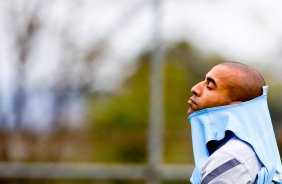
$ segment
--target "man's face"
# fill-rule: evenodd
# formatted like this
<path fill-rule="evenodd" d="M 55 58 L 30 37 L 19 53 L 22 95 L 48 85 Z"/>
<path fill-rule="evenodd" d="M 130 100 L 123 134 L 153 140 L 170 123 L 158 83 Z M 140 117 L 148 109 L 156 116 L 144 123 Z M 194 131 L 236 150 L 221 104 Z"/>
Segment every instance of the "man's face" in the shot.
<path fill-rule="evenodd" d="M 197 84 L 193 87 L 192 87 L 191 91 L 193 95 L 191 97 L 188 101 L 188 103 L 190 107 L 188 110 L 187 114 L 189 115 L 194 112 L 202 109 L 219 106 L 232 104 L 231 97 L 230 99 L 228 91 L 229 92 L 232 81 L 236 80 L 239 71 L 233 70 L 229 67 L 225 65 L 218 65 L 213 68 L 206 74 L 205 79 Z"/>

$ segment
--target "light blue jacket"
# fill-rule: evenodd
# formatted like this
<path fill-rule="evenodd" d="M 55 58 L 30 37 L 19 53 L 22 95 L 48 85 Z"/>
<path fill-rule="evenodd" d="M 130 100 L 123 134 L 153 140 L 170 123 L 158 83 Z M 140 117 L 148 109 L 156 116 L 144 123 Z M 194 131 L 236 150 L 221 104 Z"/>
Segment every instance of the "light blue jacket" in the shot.
<path fill-rule="evenodd" d="M 263 85 L 263 95 L 249 101 L 237 104 L 204 109 L 193 113 L 188 117 L 191 123 L 192 137 L 195 164 L 195 168 L 190 181 L 195 184 L 200 184 L 202 178 L 201 171 L 209 156 L 209 153 L 206 146 L 207 142 L 214 140 L 219 140 L 223 139 L 225 135 L 225 131 L 230 130 L 240 139 L 252 146 L 263 166 L 259 172 L 257 183 L 260 184 L 269 184 L 274 179 L 276 179 L 277 183 L 282 183 L 282 180 L 279 180 L 279 173 L 282 173 L 280 157 L 275 137 L 269 112 L 267 104 L 267 93 L 268 87 Z"/>

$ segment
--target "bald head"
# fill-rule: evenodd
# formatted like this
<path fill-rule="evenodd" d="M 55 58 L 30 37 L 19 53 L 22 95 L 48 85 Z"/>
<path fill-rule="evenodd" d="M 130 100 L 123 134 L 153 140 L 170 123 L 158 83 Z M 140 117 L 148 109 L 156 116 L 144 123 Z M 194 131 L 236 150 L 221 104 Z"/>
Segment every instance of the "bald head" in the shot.
<path fill-rule="evenodd" d="M 205 79 L 197 84 L 191 88 L 192 95 L 188 101 L 189 106 L 190 106 L 187 113 L 190 114 L 194 112 L 199 110 L 218 106 L 229 105 L 233 104 L 247 101 L 262 95 L 262 88 L 265 84 L 263 77 L 256 70 L 249 66 L 241 63 L 235 62 L 224 62 L 214 67 L 206 74 Z"/>
<path fill-rule="evenodd" d="M 262 88 L 265 84 L 265 82 L 261 74 L 253 68 L 247 65 L 240 63 L 231 61 L 227 61 L 220 64 L 218 65 L 222 65 L 235 72 L 236 76 L 231 80 L 230 80 L 228 85 L 230 98 L 234 101 L 242 101 L 242 102 L 250 100 L 259 96 L 262 95 Z"/>

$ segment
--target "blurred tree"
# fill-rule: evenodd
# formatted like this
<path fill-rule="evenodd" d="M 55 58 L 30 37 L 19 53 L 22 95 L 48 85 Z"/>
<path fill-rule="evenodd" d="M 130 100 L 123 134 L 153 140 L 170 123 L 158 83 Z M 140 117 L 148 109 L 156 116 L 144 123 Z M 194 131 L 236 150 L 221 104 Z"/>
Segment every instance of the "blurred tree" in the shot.
<path fill-rule="evenodd" d="M 64 7 L 68 16 L 71 21 L 63 21 L 60 25 L 54 17 L 57 1 L 32 1 L 26 2 L 9 1 L 1 3 L 4 16 L 1 25 L 4 31 L 0 33 L 8 37 L 7 43 L 3 45 L 9 53 L 7 54 L 8 58 L 1 60 L 1 64 L 10 70 L 3 73 L 10 73 L 2 80 L 9 85 L 4 86 L 0 82 L 0 105 L 1 109 L 0 118 L 0 135 L 1 139 L 0 146 L 0 159 L 5 160 L 15 159 L 13 156 L 14 150 L 21 149 L 25 156 L 21 160 L 36 160 L 34 155 L 40 152 L 36 149 L 40 149 L 43 141 L 47 145 L 47 140 L 51 141 L 52 138 L 46 140 L 45 134 L 51 133 L 55 137 L 63 133 L 67 138 L 69 133 L 67 130 L 71 123 L 82 124 L 83 119 L 84 97 L 86 92 L 93 90 L 93 74 L 96 59 L 100 56 L 101 51 L 101 47 L 91 43 L 87 46 L 78 44 L 79 40 L 73 38 L 72 31 L 79 22 L 77 12 L 83 10 L 78 1 L 69 1 Z M 57 159 L 50 149 L 50 155 L 49 159 L 56 160 L 60 158 L 60 155 L 57 151 Z M 17 144 L 11 143 L 12 140 L 19 140 Z M 8 92 L 2 93 L 3 88 L 5 91 L 8 86 Z M 35 149 L 29 149 L 31 147 Z"/>
<path fill-rule="evenodd" d="M 47 131 L 55 131 L 62 126 L 68 126 L 70 119 L 68 119 L 73 104 L 83 102 L 80 98 L 88 91 L 92 89 L 93 77 L 93 72 L 95 67 L 94 63 L 101 52 L 101 47 L 93 44 L 86 48 L 86 45 L 79 45 L 78 40 L 74 39 L 72 33 L 74 26 L 78 23 L 77 18 L 78 14 L 74 13 L 81 11 L 81 5 L 73 0 L 66 4 L 66 13 L 69 13 L 69 19 L 74 21 L 65 21 L 60 26 L 52 18 L 55 6 L 57 2 L 55 1 L 46 2 L 42 1 L 29 1 L 29 3 L 20 3 L 16 1 L 10 1 L 8 2 L 1 2 L 2 6 L 6 7 L 3 26 L 10 42 L 5 45 L 10 52 L 10 57 L 7 61 L 3 59 L 4 65 L 8 65 L 11 71 L 6 81 L 10 81 L 11 97 L 5 100 L 11 99 L 11 110 L 6 110 L 0 114 L 1 128 L 9 127 L 19 132 L 24 131 L 31 133 L 37 132 L 36 125 L 40 124 L 31 111 L 34 111 L 34 106 L 44 105 L 47 98 L 50 102 L 49 108 L 38 108 L 37 113 L 41 114 L 42 121 L 50 121 L 48 126 L 42 127 Z M 37 104 L 33 104 L 34 96 L 39 96 Z M 3 101 L 0 101 L 0 106 L 5 106 Z M 6 86 L 0 86 L 2 90 Z M 43 95 L 48 94 L 49 98 Z"/>
<path fill-rule="evenodd" d="M 104 145 L 103 148 L 93 152 L 100 152 L 101 159 L 111 158 L 116 161 L 129 161 L 134 162 L 145 161 L 146 145 L 146 132 L 148 128 L 149 92 L 149 71 L 150 53 L 145 53 L 139 59 L 137 68 L 133 75 L 125 81 L 123 86 L 114 93 L 97 99 L 89 98 L 88 114 L 89 122 L 93 122 L 92 126 L 93 134 L 97 142 Z M 165 120 L 166 128 L 164 140 L 166 144 L 165 152 L 166 156 L 165 160 L 168 162 L 192 162 L 191 142 L 186 140 L 190 138 L 190 132 L 187 123 L 186 112 L 188 107 L 187 100 L 190 95 L 189 91 L 192 85 L 201 79 L 212 64 L 220 61 L 220 59 L 215 57 L 204 57 L 195 49 L 188 44 L 183 42 L 166 49 L 165 70 L 165 91 L 163 92 L 165 96 Z M 113 154 L 120 157 L 112 157 Z M 138 155 L 140 156 L 132 156 L 134 154 Z M 122 146 L 123 143 L 127 146 Z"/>
<path fill-rule="evenodd" d="M 116 92 L 103 97 L 91 99 L 88 100 L 89 104 L 88 108 L 89 122 L 92 122 L 91 127 L 92 125 L 93 134 L 97 148 L 101 148 L 95 151 L 97 155 L 97 161 L 106 161 L 143 162 L 145 161 L 146 145 L 146 132 L 148 123 L 149 99 L 149 55 L 146 54 L 142 56 L 141 55 L 138 69 L 132 76 L 125 81 L 123 87 Z"/>

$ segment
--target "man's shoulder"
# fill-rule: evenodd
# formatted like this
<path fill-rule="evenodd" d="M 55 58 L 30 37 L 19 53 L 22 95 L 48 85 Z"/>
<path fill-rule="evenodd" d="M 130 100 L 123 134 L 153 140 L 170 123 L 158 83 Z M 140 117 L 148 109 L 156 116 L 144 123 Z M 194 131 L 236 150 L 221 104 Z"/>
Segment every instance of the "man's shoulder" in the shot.
<path fill-rule="evenodd" d="M 242 163 L 243 163 L 251 157 L 252 157 L 256 156 L 255 152 L 251 146 L 245 142 L 241 140 L 236 137 L 234 137 L 231 139 L 224 145 L 219 149 L 213 153 L 210 157 L 215 159 L 222 156 L 225 157 L 231 157 L 235 158 L 241 162 Z"/>
<path fill-rule="evenodd" d="M 260 170 L 261 166 L 260 162 L 251 146 L 246 143 L 235 137 L 231 139 L 224 145 L 212 154 L 207 161 L 202 171 L 203 180 L 210 177 L 207 176 L 212 175 L 215 182 L 219 179 L 223 179 L 230 178 L 227 180 L 232 180 L 232 178 L 236 179 L 235 178 L 241 175 L 245 177 L 245 181 L 246 180 L 254 181 L 256 177 L 258 171 Z"/>

